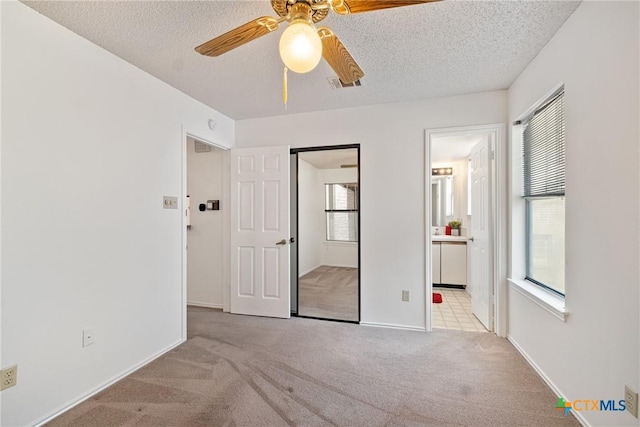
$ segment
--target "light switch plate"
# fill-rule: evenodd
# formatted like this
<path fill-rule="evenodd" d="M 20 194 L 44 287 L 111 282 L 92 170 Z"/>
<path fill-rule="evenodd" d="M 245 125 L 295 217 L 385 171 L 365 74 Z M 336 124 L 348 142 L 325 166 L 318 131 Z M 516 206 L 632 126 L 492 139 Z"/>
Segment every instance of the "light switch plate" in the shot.
<path fill-rule="evenodd" d="M 177 209 L 178 206 L 177 197 L 171 196 L 163 196 L 163 208 L 166 209 Z"/>
<path fill-rule="evenodd" d="M 92 328 L 90 329 L 84 329 L 83 332 L 83 347 L 86 347 L 90 345 L 94 344 L 94 332 Z"/>

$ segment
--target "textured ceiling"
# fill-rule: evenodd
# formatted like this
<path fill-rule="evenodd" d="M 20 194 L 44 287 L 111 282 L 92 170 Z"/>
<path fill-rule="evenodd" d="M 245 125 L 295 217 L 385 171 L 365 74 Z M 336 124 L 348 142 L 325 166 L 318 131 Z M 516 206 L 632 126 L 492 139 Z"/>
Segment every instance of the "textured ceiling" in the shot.
<path fill-rule="evenodd" d="M 55 1 L 49 2 L 23 1 L 29 6 L 98 45 L 233 119 L 242 119 L 447 96 L 507 88 L 577 7 L 579 2 L 559 1 L 468 1 L 446 0 L 442 2 L 343 16 L 332 13 L 321 23 L 336 33 L 365 72 L 363 87 L 332 89 L 326 79 L 336 75 L 324 61 L 309 74 L 289 73 L 289 103 L 286 111 L 282 102 L 282 82 L 283 66 L 278 53 L 278 40 L 286 24 L 276 31 L 216 58 L 200 56 L 193 49 L 199 44 L 260 16 L 276 16 L 268 1 Z"/>
<path fill-rule="evenodd" d="M 448 163 L 463 160 L 469 157 L 471 150 L 477 143 L 486 138 L 487 137 L 479 133 L 473 133 L 475 134 L 447 136 L 436 136 L 432 137 L 431 148 L 431 159 L 432 163 Z"/>
<path fill-rule="evenodd" d="M 344 165 L 358 165 L 357 153 L 357 149 L 333 149 L 331 150 L 299 152 L 298 157 L 319 169 L 335 169 L 340 168 Z"/>

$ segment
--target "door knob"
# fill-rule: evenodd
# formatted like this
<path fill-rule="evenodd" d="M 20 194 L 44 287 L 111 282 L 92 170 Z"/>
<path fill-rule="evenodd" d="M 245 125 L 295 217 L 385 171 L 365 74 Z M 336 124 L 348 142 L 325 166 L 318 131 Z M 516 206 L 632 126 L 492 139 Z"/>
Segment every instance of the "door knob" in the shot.
<path fill-rule="evenodd" d="M 472 242 L 474 242 L 474 237 L 472 236 L 473 237 L 469 237 L 468 240 Z"/>
<path fill-rule="evenodd" d="M 277 245 L 285 245 L 287 244 L 287 240 L 285 239 L 284 239 L 280 240 L 280 241 L 275 244 Z"/>

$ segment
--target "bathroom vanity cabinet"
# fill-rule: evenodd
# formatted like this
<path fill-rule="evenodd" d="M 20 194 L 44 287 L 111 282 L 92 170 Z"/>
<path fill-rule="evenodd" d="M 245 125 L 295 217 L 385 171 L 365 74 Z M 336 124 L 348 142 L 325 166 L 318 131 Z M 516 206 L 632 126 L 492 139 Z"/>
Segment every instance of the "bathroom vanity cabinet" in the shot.
<path fill-rule="evenodd" d="M 432 280 L 434 285 L 453 285 L 466 287 L 467 281 L 467 241 L 466 237 L 437 236 L 432 236 Z"/>
<path fill-rule="evenodd" d="M 434 285 L 441 282 L 441 242 L 432 242 L 432 281 Z"/>

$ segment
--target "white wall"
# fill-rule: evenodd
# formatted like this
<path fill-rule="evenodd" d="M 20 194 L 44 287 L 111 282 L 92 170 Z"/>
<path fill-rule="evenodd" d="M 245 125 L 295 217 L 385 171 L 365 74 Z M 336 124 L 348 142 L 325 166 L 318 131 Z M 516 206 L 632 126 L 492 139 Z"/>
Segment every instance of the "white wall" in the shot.
<path fill-rule="evenodd" d="M 298 161 L 298 276 L 301 277 L 321 265 L 321 247 L 320 242 L 324 240 L 323 231 L 324 200 L 318 190 L 319 184 L 319 170 L 315 167 L 307 162 L 299 158 Z"/>
<path fill-rule="evenodd" d="M 324 184 L 333 183 L 358 183 L 357 168 L 341 168 L 339 169 L 321 169 L 319 174 L 321 189 L 320 187 L 321 197 L 324 202 L 325 192 Z"/>
<path fill-rule="evenodd" d="M 506 91 L 482 93 L 412 102 L 369 106 L 365 107 L 246 120 L 236 122 L 236 144 L 241 147 L 289 144 L 294 147 L 305 147 L 360 143 L 361 211 L 361 261 L 362 321 L 366 322 L 420 329 L 425 329 L 425 274 L 432 274 L 425 263 L 425 205 L 424 194 L 425 170 L 424 161 L 425 129 L 506 122 Z M 402 289 L 411 290 L 411 302 L 401 302 Z"/>
<path fill-rule="evenodd" d="M 2 321 L 1 308 L 4 303 L 2 299 L 2 261 L 1 263 L 2 255 L 2 240 L 0 237 L 0 366 L 4 367 L 2 352 Z M 1 134 L 2 124 L 2 84 L 0 84 L 0 132 Z M 2 44 L 0 41 L 0 82 L 2 82 L 2 71 L 3 67 L 2 60 Z M 1 162 L 1 147 L 2 135 L 0 135 L 0 190 L 2 185 Z M 2 425 L 2 397 L 0 392 L 0 425 Z M 2 32 L 2 23 L 3 9 L 0 5 L 0 32 Z M 1 231 L 2 217 L 2 198 L 0 197 L 0 229 Z M 0 34 L 0 39 L 2 38 L 2 35 Z M 0 195 L 1 197 L 1 189 L 0 191 Z"/>
<path fill-rule="evenodd" d="M 1 308 L 4 303 L 2 296 L 2 239 L 0 236 L 0 366 L 4 367 L 5 365 L 2 356 L 2 310 Z M 0 84 L 0 132 L 2 128 L 2 84 Z M 2 71 L 3 67 L 2 60 L 2 44 L 0 41 L 0 82 L 2 82 Z M 1 144 L 2 140 L 2 135 L 0 135 L 0 172 L 2 171 L 2 148 Z M 2 39 L 2 12 L 3 8 L 0 5 L 0 39 Z M 2 232 L 2 201 L 0 198 L 0 235 Z M 2 393 L 0 393 L 0 425 L 2 425 Z M 2 173 L 0 173 L 0 188 L 2 188 Z M 0 190 L 0 197 L 3 192 Z"/>
<path fill-rule="evenodd" d="M 356 268 L 358 267 L 358 243 L 348 242 L 323 241 L 321 250 L 322 252 L 322 265 L 328 266 Z"/>
<path fill-rule="evenodd" d="M 560 82 L 565 84 L 566 162 L 566 305 L 569 315 L 564 323 L 519 293 L 511 291 L 509 295 L 509 336 L 538 367 L 565 399 L 623 399 L 624 384 L 640 389 L 640 344 L 638 332 L 640 323 L 639 230 L 640 207 L 639 106 L 639 2 L 583 2 L 558 32 L 509 89 L 509 113 L 511 122 Z M 579 412 L 590 425 L 639 426 L 639 421 L 628 412 Z M 522 218 L 514 216 L 512 247 L 513 275 L 522 274 Z M 514 173 L 512 191 L 517 198 L 519 191 L 519 177 Z M 512 158 L 518 165 L 520 147 L 512 147 Z"/>
<path fill-rule="evenodd" d="M 344 242 L 326 241 L 326 223 L 323 204 L 322 209 L 323 220 L 322 227 L 323 232 L 321 244 L 321 253 L 322 265 L 329 266 L 358 268 L 358 243 L 350 242 Z M 358 183 L 357 168 L 342 168 L 340 169 L 324 169 L 320 170 L 318 188 L 319 196 L 324 203 L 325 193 L 325 184 L 334 183 Z"/>
<path fill-rule="evenodd" d="M 191 227 L 187 232 L 188 249 L 187 254 L 187 303 L 193 305 L 222 308 L 223 302 L 223 241 L 223 173 L 228 173 L 223 168 L 223 150 L 215 147 L 208 152 L 195 153 L 195 142 L 192 138 L 188 138 L 187 145 L 187 193 L 190 197 L 191 203 Z M 206 204 L 206 200 L 218 200 L 222 203 L 218 211 L 208 210 L 201 212 L 198 208 L 199 204 Z"/>
<path fill-rule="evenodd" d="M 174 210 L 162 209 L 162 195 L 181 196 L 183 130 L 228 147 L 234 140 L 234 122 L 45 18 L 19 2 L 2 2 L 2 162 L 1 166 L 2 236 L 2 366 L 18 363 L 20 374 L 17 386 L 2 392 L 2 426 L 30 425 L 50 415 L 139 364 L 182 341 L 181 232 L 182 206 Z M 94 328 L 96 344 L 82 349 L 82 329 Z M 210 117 L 219 123 L 214 132 L 206 127 Z"/>

